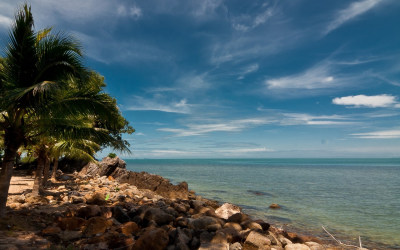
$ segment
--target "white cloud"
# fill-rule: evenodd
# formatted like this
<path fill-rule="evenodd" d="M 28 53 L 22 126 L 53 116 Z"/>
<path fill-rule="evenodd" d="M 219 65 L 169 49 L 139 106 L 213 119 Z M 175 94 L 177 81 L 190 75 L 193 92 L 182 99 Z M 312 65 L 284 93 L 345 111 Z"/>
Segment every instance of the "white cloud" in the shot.
<path fill-rule="evenodd" d="M 183 99 L 178 102 L 168 103 L 163 103 L 159 100 L 155 99 L 146 99 L 142 97 L 138 96 L 133 96 L 131 102 L 136 103 L 133 105 L 125 105 L 128 106 L 124 109 L 126 110 L 139 111 L 156 111 L 172 113 L 178 113 L 187 114 L 191 112 L 191 105 L 187 103 L 186 99 Z"/>
<path fill-rule="evenodd" d="M 0 14 L 0 27 L 1 27 L 5 28 L 10 29 L 12 24 L 12 19 L 6 16 Z"/>
<path fill-rule="evenodd" d="M 332 72 L 332 67 L 330 63 L 323 62 L 309 69 L 302 73 L 288 76 L 270 79 L 266 79 L 265 83 L 269 89 L 318 89 L 331 88 L 338 84 L 337 79 L 333 76 Z"/>
<path fill-rule="evenodd" d="M 332 125 L 347 125 L 356 124 L 356 122 L 350 121 L 349 121 L 347 117 L 342 116 L 338 115 L 326 115 L 316 116 L 303 113 L 283 113 L 283 114 L 285 118 L 281 119 L 280 124 L 283 125 L 327 125 L 325 126 Z"/>
<path fill-rule="evenodd" d="M 223 1 L 221 0 L 203 0 L 201 1 L 195 1 L 195 6 L 193 6 L 194 9 L 192 13 L 195 17 L 205 17 L 213 15 L 217 8 L 221 5 Z"/>
<path fill-rule="evenodd" d="M 254 64 L 252 64 L 243 69 L 243 70 L 238 78 L 238 80 L 240 80 L 244 79 L 246 75 L 254 72 L 258 71 L 259 67 L 260 66 L 256 63 Z"/>
<path fill-rule="evenodd" d="M 239 31 L 243 31 L 244 32 L 257 27 L 267 22 L 268 19 L 274 16 L 274 10 L 272 7 L 267 9 L 261 13 L 255 16 L 253 20 L 251 17 L 252 16 L 247 16 L 239 18 L 240 19 L 251 19 L 250 24 L 246 24 L 235 22 L 232 24 L 233 28 Z"/>
<path fill-rule="evenodd" d="M 355 2 L 354 2 L 350 4 L 347 8 L 343 9 L 338 12 L 337 13 L 334 19 L 329 24 L 326 28 L 324 32 L 325 35 L 336 29 L 345 23 L 358 16 L 368 11 L 376 6 L 383 1 L 381 0 L 363 0 Z"/>
<path fill-rule="evenodd" d="M 357 138 L 368 139 L 393 139 L 400 138 L 400 130 L 380 130 L 382 131 L 377 131 L 365 133 L 361 133 L 351 134 L 353 136 Z"/>
<path fill-rule="evenodd" d="M 350 96 L 342 97 L 338 97 L 333 99 L 332 102 L 333 104 L 350 106 L 359 107 L 380 108 L 381 107 L 398 107 L 399 103 L 397 101 L 395 96 L 393 96 L 384 94 L 382 95 L 369 96 L 363 95 Z"/>
<path fill-rule="evenodd" d="M 142 15 L 142 9 L 136 5 L 135 4 L 130 7 L 121 5 L 117 8 L 117 14 L 120 16 L 129 16 L 135 19 L 139 19 Z"/>
<path fill-rule="evenodd" d="M 250 128 L 267 124 L 273 122 L 266 119 L 260 119 L 254 118 L 256 119 L 243 119 L 235 120 L 224 122 L 211 123 L 205 124 L 187 124 L 185 128 L 181 129 L 175 128 L 163 128 L 157 129 L 160 131 L 174 133 L 179 137 L 204 135 L 205 134 L 215 132 L 238 132 Z"/>

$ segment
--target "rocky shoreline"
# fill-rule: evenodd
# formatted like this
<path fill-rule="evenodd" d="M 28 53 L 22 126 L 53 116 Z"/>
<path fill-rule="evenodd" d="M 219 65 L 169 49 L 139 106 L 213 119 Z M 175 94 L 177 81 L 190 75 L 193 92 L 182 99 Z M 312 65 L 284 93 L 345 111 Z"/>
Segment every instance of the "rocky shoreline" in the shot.
<path fill-rule="evenodd" d="M 69 175 L 59 173 L 58 182 L 54 182 L 44 197 L 33 197 L 28 193 L 10 196 L 8 203 L 8 217 L 0 222 L 0 245 L 6 249 L 116 249 L 166 249 L 170 250 L 203 249 L 227 250 L 254 249 L 273 249 L 277 250 L 308 249 L 314 250 L 327 249 L 345 249 L 323 244 L 316 238 L 283 231 L 262 220 L 255 220 L 241 211 L 240 207 L 228 203 L 220 204 L 216 201 L 203 198 L 188 190 L 188 186 L 185 182 L 175 185 L 160 176 L 146 173 L 137 173 L 126 170 L 124 161 L 117 157 L 112 159 L 107 157 L 98 163 L 89 163 L 79 172 Z"/>

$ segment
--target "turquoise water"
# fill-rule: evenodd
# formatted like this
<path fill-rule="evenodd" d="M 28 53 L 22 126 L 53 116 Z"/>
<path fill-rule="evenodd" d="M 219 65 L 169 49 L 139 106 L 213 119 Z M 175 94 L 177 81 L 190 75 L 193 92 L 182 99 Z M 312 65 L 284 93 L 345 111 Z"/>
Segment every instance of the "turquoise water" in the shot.
<path fill-rule="evenodd" d="M 201 159 L 155 160 L 127 160 L 127 169 L 135 171 L 144 171 L 160 175 L 169 179 L 174 183 L 185 181 L 189 183 L 189 188 L 195 190 L 197 194 L 209 198 L 241 205 L 246 213 L 266 220 L 273 224 L 284 228 L 329 238 L 322 230 L 322 225 L 338 238 L 347 243 L 358 245 L 358 236 L 361 236 L 364 245 L 368 247 L 381 247 L 385 244 L 386 249 L 400 249 L 400 159 Z M 283 208 L 278 210 L 269 209 L 270 203 L 279 203 Z"/>

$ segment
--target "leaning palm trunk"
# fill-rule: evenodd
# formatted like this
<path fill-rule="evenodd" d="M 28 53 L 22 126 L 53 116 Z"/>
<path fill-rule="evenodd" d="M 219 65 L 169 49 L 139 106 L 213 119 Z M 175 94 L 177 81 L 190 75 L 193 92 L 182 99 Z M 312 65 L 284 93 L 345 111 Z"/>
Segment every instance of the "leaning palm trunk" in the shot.
<path fill-rule="evenodd" d="M 12 175 L 14 166 L 14 163 L 17 151 L 18 148 L 11 147 L 11 148 L 6 147 L 5 153 L 3 159 L 2 168 L 0 172 L 0 217 L 4 217 L 6 212 L 6 207 L 8 192 Z"/>
<path fill-rule="evenodd" d="M 58 156 L 56 156 L 54 157 L 53 166 L 51 179 L 54 180 L 56 179 L 56 175 L 58 167 L 59 160 L 58 162 Z"/>
<path fill-rule="evenodd" d="M 38 159 L 38 163 L 36 171 L 35 177 L 32 194 L 33 196 L 37 196 L 40 195 L 43 190 L 42 181 L 43 172 L 46 162 L 46 154 L 44 150 L 40 150 L 39 152 Z"/>
<path fill-rule="evenodd" d="M 5 128 L 4 141 L 5 151 L 3 159 L 2 167 L 0 173 L 0 217 L 4 217 L 6 211 L 6 207 L 8 192 L 13 171 L 15 161 L 18 149 L 22 143 L 21 131 L 17 129 L 13 128 Z"/>
<path fill-rule="evenodd" d="M 50 167 L 51 162 L 49 158 L 46 155 L 46 160 L 44 168 L 42 184 L 43 187 L 46 187 L 47 183 L 49 177 Z"/>

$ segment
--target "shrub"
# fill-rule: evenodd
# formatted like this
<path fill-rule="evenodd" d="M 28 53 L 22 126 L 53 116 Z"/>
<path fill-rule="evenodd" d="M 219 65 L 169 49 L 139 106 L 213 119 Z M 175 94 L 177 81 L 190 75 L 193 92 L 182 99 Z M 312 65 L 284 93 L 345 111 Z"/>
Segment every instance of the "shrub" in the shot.
<path fill-rule="evenodd" d="M 113 158 L 115 158 L 117 155 L 114 153 L 110 153 L 109 152 L 108 157 Z"/>

